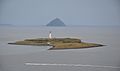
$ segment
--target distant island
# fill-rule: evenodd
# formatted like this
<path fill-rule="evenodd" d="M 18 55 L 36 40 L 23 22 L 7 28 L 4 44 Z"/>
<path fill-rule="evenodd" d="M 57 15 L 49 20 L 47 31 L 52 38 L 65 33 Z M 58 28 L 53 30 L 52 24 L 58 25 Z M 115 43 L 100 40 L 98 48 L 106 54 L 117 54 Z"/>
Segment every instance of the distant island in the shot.
<path fill-rule="evenodd" d="M 73 38 L 50 38 L 52 39 L 48 38 L 38 38 L 36 39 L 26 39 L 22 41 L 17 41 L 14 43 L 8 43 L 8 44 L 23 45 L 27 45 L 42 46 L 51 46 L 53 47 L 48 50 L 62 49 L 75 49 L 84 48 L 99 47 L 104 45 L 93 43 L 89 43 L 83 42 L 79 39 Z"/>
<path fill-rule="evenodd" d="M 65 22 L 62 22 L 59 18 L 55 18 L 55 19 L 49 22 L 46 26 L 58 26 L 56 27 L 67 26 L 63 23 Z"/>
<path fill-rule="evenodd" d="M 0 26 L 13 26 L 10 24 L 0 24 Z"/>

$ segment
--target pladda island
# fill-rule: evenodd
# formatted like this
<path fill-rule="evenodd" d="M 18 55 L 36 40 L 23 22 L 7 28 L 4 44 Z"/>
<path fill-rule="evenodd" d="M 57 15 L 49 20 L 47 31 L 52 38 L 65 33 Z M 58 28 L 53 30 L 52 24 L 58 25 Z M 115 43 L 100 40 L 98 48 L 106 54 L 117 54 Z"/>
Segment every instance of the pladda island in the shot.
<path fill-rule="evenodd" d="M 51 46 L 53 47 L 48 50 L 62 49 L 75 49 L 84 48 L 99 47 L 104 45 L 93 43 L 89 43 L 83 42 L 79 39 L 73 38 L 38 38 L 36 39 L 26 39 L 22 41 L 17 41 L 14 43 L 8 43 L 8 44 L 23 45 L 28 45 L 43 46 Z"/>

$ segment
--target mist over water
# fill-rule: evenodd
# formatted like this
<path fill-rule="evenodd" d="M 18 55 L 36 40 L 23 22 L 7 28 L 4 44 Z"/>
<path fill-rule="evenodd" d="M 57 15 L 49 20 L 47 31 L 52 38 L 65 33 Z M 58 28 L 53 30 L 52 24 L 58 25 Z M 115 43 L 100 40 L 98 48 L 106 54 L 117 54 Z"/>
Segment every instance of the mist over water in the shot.
<path fill-rule="evenodd" d="M 65 27 L 47 27 L 43 26 L 37 27 L 11 27 L 7 27 L 4 26 L 0 27 L 0 71 L 119 71 L 120 69 L 120 46 L 119 41 L 120 43 L 120 37 L 119 39 L 120 33 L 119 34 L 120 27 L 118 26 L 77 26 L 71 27 L 73 26 Z M 22 40 L 31 38 L 35 38 L 48 37 L 49 31 L 52 31 L 52 36 L 55 37 L 68 37 L 79 38 L 83 41 L 88 42 L 99 43 L 107 46 L 93 48 L 83 49 L 77 49 L 59 50 L 46 50 L 50 48 L 50 47 L 38 46 L 34 46 L 14 45 L 10 45 L 6 43 L 10 42 L 14 42 L 18 40 Z M 26 65 L 26 63 L 37 63 L 42 65 L 35 66 L 30 65 Z M 47 64 L 49 65 L 44 65 Z"/>

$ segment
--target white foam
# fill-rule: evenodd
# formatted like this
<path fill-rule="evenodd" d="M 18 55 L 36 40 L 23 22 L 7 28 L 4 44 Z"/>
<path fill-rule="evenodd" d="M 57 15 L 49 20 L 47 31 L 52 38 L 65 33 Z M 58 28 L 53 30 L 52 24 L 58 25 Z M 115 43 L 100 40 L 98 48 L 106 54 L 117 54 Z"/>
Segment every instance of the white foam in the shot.
<path fill-rule="evenodd" d="M 53 63 L 55 64 L 47 63 L 25 63 L 25 65 L 34 66 L 67 66 L 80 67 L 89 67 L 102 68 L 120 68 L 120 67 L 111 66 L 107 66 L 97 65 L 89 65 L 77 64 L 59 64 Z"/>

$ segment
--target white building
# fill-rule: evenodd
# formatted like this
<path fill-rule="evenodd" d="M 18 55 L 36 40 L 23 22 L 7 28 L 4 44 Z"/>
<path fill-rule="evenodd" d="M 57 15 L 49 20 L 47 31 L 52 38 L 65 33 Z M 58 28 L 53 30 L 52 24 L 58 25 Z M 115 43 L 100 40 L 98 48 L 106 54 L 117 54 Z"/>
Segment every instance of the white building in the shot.
<path fill-rule="evenodd" d="M 50 40 L 52 37 L 51 30 L 49 33 L 49 36 L 48 36 Z"/>

